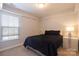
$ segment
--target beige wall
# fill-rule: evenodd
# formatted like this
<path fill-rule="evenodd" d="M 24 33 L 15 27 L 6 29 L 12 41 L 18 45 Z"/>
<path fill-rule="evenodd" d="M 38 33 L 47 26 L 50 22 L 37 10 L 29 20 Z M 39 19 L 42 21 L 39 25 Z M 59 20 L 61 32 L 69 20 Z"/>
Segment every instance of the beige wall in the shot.
<path fill-rule="evenodd" d="M 73 11 L 64 11 L 66 12 L 62 12 L 57 14 L 51 15 L 47 17 L 42 18 L 41 23 L 42 23 L 41 28 L 42 26 L 41 30 L 43 34 L 45 31 L 46 30 L 60 30 L 62 35 L 63 33 L 64 35 L 64 31 L 63 30 L 65 29 L 62 29 L 66 26 L 74 25 L 77 26 L 77 20 Z"/>
<path fill-rule="evenodd" d="M 78 27 L 78 38 L 79 36 L 79 4 L 75 4 L 75 10 L 76 16 Z"/>
<path fill-rule="evenodd" d="M 39 35 L 40 33 L 40 21 L 38 20 L 33 19 L 25 17 L 22 17 L 21 22 L 20 37 L 21 42 L 24 41 L 27 36 Z"/>

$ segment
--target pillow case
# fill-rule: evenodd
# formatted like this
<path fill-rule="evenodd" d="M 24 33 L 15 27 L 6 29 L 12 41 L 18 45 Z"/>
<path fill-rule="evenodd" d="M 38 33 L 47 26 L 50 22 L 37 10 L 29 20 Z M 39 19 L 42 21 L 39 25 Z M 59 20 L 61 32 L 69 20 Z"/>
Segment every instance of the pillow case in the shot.
<path fill-rule="evenodd" d="M 60 31 L 58 30 L 48 30 L 50 31 L 45 31 L 45 35 L 60 35 Z"/>

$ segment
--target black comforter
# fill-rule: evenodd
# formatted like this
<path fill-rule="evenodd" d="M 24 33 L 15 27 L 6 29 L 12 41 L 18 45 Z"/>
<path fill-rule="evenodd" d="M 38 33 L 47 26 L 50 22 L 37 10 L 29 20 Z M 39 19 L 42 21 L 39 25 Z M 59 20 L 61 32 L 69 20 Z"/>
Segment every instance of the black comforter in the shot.
<path fill-rule="evenodd" d="M 57 54 L 57 48 L 59 48 L 62 44 L 62 36 L 60 35 L 52 35 L 54 36 L 50 35 L 36 35 L 38 36 L 33 36 L 26 38 L 25 42 L 24 43 L 25 48 L 27 46 L 29 46 L 37 50 L 47 56 L 56 56 Z"/>

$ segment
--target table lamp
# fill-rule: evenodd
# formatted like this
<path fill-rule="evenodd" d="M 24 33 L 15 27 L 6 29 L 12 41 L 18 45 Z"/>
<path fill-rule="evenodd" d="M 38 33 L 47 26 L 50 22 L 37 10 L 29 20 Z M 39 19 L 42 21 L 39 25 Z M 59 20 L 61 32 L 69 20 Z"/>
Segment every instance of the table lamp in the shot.
<path fill-rule="evenodd" d="M 68 37 L 69 41 L 68 39 L 69 48 L 71 48 L 71 40 L 72 34 L 74 31 L 74 26 L 68 26 L 66 27 L 66 31 L 68 34 L 67 33 Z"/>
<path fill-rule="evenodd" d="M 68 38 L 71 39 L 72 35 L 73 30 L 74 32 L 74 27 L 73 26 L 69 26 L 67 27 L 66 28 L 66 32 L 68 32 Z"/>

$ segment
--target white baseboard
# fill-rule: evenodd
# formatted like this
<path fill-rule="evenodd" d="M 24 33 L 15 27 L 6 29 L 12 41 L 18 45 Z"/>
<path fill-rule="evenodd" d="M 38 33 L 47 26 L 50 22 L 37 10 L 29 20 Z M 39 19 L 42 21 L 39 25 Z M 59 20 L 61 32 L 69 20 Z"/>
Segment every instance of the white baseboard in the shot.
<path fill-rule="evenodd" d="M 19 43 L 21 44 L 18 44 L 8 47 L 0 49 L 0 52 L 3 51 L 13 48 L 23 45 L 23 43 Z"/>

